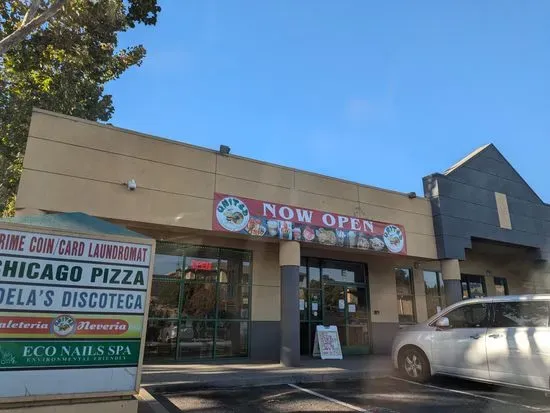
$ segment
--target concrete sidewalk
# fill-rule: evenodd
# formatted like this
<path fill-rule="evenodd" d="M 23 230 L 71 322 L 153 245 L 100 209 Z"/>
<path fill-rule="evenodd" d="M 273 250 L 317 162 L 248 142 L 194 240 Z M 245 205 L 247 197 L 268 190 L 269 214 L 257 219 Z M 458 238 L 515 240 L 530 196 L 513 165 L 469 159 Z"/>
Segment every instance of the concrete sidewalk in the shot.
<path fill-rule="evenodd" d="M 232 387 L 320 382 L 384 377 L 392 374 L 393 369 L 390 357 L 380 356 L 350 356 L 340 360 L 301 359 L 301 367 L 289 368 L 279 364 L 267 364 L 228 362 L 223 362 L 194 364 L 144 365 L 142 373 L 142 385 L 148 392 L 168 392 L 188 389 Z"/>

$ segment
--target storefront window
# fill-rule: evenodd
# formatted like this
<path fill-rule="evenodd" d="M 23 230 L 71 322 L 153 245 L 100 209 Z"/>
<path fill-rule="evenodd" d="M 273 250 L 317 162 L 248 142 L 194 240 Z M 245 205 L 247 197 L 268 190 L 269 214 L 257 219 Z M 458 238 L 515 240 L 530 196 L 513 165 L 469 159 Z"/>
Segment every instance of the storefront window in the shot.
<path fill-rule="evenodd" d="M 232 356 L 246 356 L 248 352 L 248 323 L 236 321 L 222 321 L 224 322 L 219 322 L 217 326 L 215 350 L 216 356 L 220 357 L 221 356 L 225 357 Z"/>
<path fill-rule="evenodd" d="M 348 308 L 348 316 L 350 320 L 358 321 L 362 323 L 362 321 L 367 321 L 369 317 L 368 307 L 367 305 L 366 288 L 347 287 L 346 290 L 346 300 Z"/>
<path fill-rule="evenodd" d="M 313 259 L 308 259 L 308 288 L 315 289 L 321 289 L 321 279 L 320 260 L 311 258 Z"/>
<path fill-rule="evenodd" d="M 220 250 L 220 277 L 219 282 L 235 284 L 247 284 L 249 281 L 250 264 L 242 254 L 240 251 L 226 250 Z"/>
<path fill-rule="evenodd" d="M 149 358 L 153 358 L 158 361 L 165 359 L 167 361 L 173 361 L 175 358 L 178 323 L 178 319 L 168 320 L 160 320 L 150 319 L 147 324 L 146 337 L 145 353 Z"/>
<path fill-rule="evenodd" d="M 307 288 L 308 279 L 307 274 L 307 266 L 304 264 L 303 263 L 300 267 L 299 280 L 299 287 L 304 289 Z M 304 261 L 303 258 L 302 261 Z"/>
<path fill-rule="evenodd" d="M 308 318 L 308 290 L 304 288 L 300 288 L 299 291 L 299 299 L 300 319 L 303 320 L 307 320 Z"/>
<path fill-rule="evenodd" d="M 426 297 L 428 318 L 438 313 L 438 311 L 445 307 L 444 283 L 440 272 L 430 271 L 424 271 L 424 280 Z"/>
<path fill-rule="evenodd" d="M 154 274 L 159 277 L 173 278 L 177 279 L 181 278 L 183 265 L 183 258 L 180 256 L 175 256 L 160 254 L 156 254 L 155 257 L 154 270 Z"/>
<path fill-rule="evenodd" d="M 248 356 L 248 337 L 251 266 L 251 254 L 245 251 L 193 246 L 162 242 L 157 242 L 157 254 L 155 262 L 146 344 L 146 360 L 181 360 L 185 359 Z"/>
<path fill-rule="evenodd" d="M 178 318 L 179 314 L 178 308 L 179 304 L 180 288 L 180 284 L 178 280 L 155 279 L 155 277 L 152 282 L 151 295 L 149 310 L 149 317 L 154 318 Z"/>
<path fill-rule="evenodd" d="M 495 293 L 495 295 L 500 296 L 510 295 L 509 294 L 508 286 L 506 278 L 500 277 L 494 277 Z"/>
<path fill-rule="evenodd" d="M 398 313 L 399 322 L 403 324 L 411 324 L 416 322 L 413 281 L 412 269 L 395 269 L 395 275 L 397 291 Z"/>
<path fill-rule="evenodd" d="M 215 321 L 199 320 L 187 320 L 182 322 L 182 327 L 179 332 L 177 358 L 180 359 L 213 358 L 214 340 L 214 335 L 216 323 Z"/>
<path fill-rule="evenodd" d="M 216 259 L 209 259 L 198 257 L 185 257 L 184 280 L 192 282 L 216 282 L 218 276 L 226 275 L 224 271 L 219 271 L 218 260 Z"/>
<path fill-rule="evenodd" d="M 366 283 L 364 268 L 362 264 L 336 261 L 325 261 L 322 270 L 323 282 L 336 283 Z"/>
<path fill-rule="evenodd" d="M 186 283 L 184 286 L 181 318 L 202 319 L 215 318 L 216 306 L 216 284 L 212 283 Z"/>
<path fill-rule="evenodd" d="M 251 280 L 251 264 L 250 262 L 245 260 L 244 262 L 243 260 L 242 276 L 241 283 L 244 284 L 249 284 Z"/>
<path fill-rule="evenodd" d="M 311 289 L 309 291 L 307 305 L 309 309 L 309 318 L 311 321 L 318 322 L 322 321 L 321 300 L 321 290 Z"/>
<path fill-rule="evenodd" d="M 248 285 L 220 284 L 218 287 L 218 319 L 248 319 Z"/>
<path fill-rule="evenodd" d="M 461 277 L 463 299 L 475 298 L 482 297 L 486 297 L 487 293 L 484 277 L 475 275 L 464 275 L 464 273 Z"/>

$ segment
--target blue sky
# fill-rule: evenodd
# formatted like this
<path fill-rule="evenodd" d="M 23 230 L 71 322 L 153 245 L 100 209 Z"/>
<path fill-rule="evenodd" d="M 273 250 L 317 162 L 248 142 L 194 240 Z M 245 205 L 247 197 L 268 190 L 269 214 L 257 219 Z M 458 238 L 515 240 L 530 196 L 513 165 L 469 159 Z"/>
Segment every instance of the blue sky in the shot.
<path fill-rule="evenodd" d="M 112 123 L 118 126 L 211 148 L 224 144 L 231 146 L 232 153 L 385 188 L 422 194 L 422 177 L 432 172 L 442 171 L 479 146 L 492 141 L 543 199 L 550 203 L 550 115 L 550 1 L 449 1 L 285 0 L 164 0 L 157 27 L 138 28 L 121 36 L 121 45 L 142 43 L 149 52 L 141 68 L 133 68 L 108 86 L 107 91 L 113 94 L 116 110 Z"/>

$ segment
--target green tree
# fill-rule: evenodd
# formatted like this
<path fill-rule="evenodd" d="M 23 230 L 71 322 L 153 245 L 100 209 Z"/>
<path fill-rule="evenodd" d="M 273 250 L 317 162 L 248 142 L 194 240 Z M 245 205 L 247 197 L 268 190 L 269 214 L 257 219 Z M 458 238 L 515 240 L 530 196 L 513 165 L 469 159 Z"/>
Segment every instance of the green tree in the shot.
<path fill-rule="evenodd" d="M 119 77 L 130 67 L 141 64 L 146 52 L 142 45 L 118 48 L 118 35 L 140 24 L 155 25 L 160 8 L 155 0 L 68 0 L 60 11 L 50 17 L 48 21 L 10 47 L 0 58 L 0 209 L 5 216 L 13 213 L 15 196 L 20 178 L 29 125 L 33 106 L 95 121 L 108 121 L 114 113 L 112 96 L 104 93 L 104 87 L 106 83 Z M 29 3 L 12 0 L 0 1 L 0 39 L 4 39 L 23 25 L 28 18 Z M 40 16 L 57 2 L 42 0 L 34 15 Z"/>
<path fill-rule="evenodd" d="M 15 27 L 12 27 L 12 31 L 8 33 L 4 33 L 0 40 L 0 56 L 20 42 L 26 37 L 46 22 L 63 8 L 67 0 L 56 0 L 51 3 L 47 1 L 41 3 L 41 0 L 27 0 L 25 1 L 20 1 L 19 4 L 11 4 L 7 7 L 20 10 L 22 6 L 26 6 L 26 12 L 22 19 L 16 23 Z M 5 25 L 9 28 L 9 23 Z"/>

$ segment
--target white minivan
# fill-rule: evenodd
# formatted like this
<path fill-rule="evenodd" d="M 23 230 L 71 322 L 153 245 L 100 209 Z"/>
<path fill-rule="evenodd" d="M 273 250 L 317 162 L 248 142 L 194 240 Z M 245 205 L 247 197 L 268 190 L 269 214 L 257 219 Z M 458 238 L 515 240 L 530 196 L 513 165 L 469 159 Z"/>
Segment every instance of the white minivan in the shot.
<path fill-rule="evenodd" d="M 417 381 L 424 381 L 436 373 L 487 382 L 550 391 L 550 295 L 521 295 L 490 297 L 466 300 L 449 306 L 426 322 L 402 329 L 395 337 L 392 348 L 392 357 L 394 365 L 406 378 Z"/>

